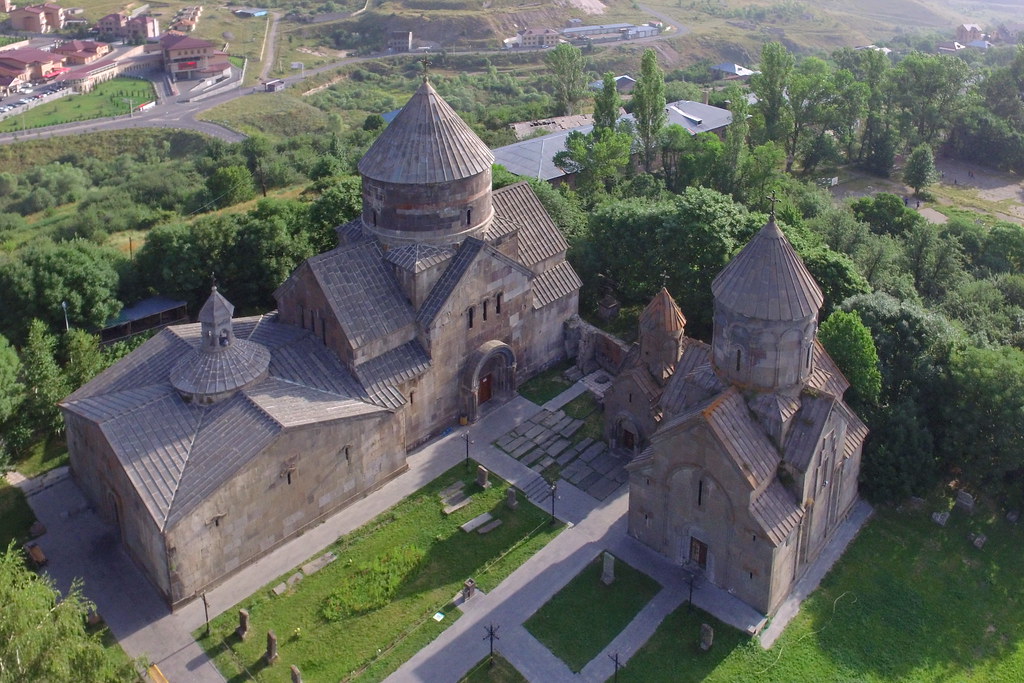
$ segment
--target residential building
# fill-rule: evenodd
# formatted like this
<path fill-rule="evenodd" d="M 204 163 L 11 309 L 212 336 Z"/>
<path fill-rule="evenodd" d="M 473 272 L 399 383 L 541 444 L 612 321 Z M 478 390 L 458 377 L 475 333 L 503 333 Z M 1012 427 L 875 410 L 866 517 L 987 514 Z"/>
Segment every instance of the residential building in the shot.
<path fill-rule="evenodd" d="M 969 43 L 973 41 L 981 40 L 987 37 L 979 24 L 960 24 L 956 30 L 956 41 L 962 43 Z"/>
<path fill-rule="evenodd" d="M 542 48 L 553 47 L 557 45 L 561 35 L 553 29 L 547 28 L 528 28 L 521 35 L 521 47 Z"/>
<path fill-rule="evenodd" d="M 726 80 L 745 80 L 756 73 L 760 73 L 746 67 L 733 63 L 721 63 L 710 68 L 714 77 Z"/>
<path fill-rule="evenodd" d="M 69 40 L 54 48 L 53 53 L 64 56 L 66 65 L 81 65 L 93 63 L 109 53 L 111 49 L 109 44 L 92 41 Z"/>
<path fill-rule="evenodd" d="M 636 84 L 636 80 L 628 75 L 619 75 L 614 78 L 616 90 L 622 94 L 627 94 L 632 92 Z M 603 80 L 598 80 L 590 83 L 588 87 L 592 90 L 599 91 L 603 89 L 604 85 Z"/>
<path fill-rule="evenodd" d="M 24 47 L 0 51 L 0 70 L 7 75 L 20 74 L 22 82 L 29 82 L 51 78 L 59 74 L 65 60 L 62 55 L 30 47 Z"/>
<path fill-rule="evenodd" d="M 185 36 L 165 34 L 160 40 L 160 47 L 163 53 L 165 70 L 175 80 L 186 80 L 228 73 L 230 66 L 227 56 L 218 50 L 213 42 Z"/>
<path fill-rule="evenodd" d="M 413 35 L 411 31 L 391 31 L 388 38 L 387 47 L 391 52 L 408 52 L 412 50 L 412 45 Z"/>

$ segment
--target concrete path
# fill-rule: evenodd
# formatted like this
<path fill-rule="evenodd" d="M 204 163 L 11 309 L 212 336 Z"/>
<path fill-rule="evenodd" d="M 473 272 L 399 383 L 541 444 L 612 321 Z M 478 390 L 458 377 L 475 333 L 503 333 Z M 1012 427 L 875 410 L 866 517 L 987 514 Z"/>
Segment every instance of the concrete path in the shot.
<path fill-rule="evenodd" d="M 843 522 L 833 538 L 826 546 L 817 560 L 813 563 L 806 573 L 796 584 L 792 592 L 779 608 L 768 627 L 760 634 L 760 644 L 766 650 L 772 646 L 798 612 L 801 604 L 819 585 L 823 578 L 845 551 L 849 544 L 872 515 L 874 510 L 866 501 L 860 500 L 855 505 L 847 519 Z"/>

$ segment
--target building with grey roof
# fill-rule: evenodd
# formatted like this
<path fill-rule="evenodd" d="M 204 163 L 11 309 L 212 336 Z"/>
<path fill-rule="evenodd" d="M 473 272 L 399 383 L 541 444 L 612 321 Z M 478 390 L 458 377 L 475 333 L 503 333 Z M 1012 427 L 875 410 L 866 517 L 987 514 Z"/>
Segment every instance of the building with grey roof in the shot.
<path fill-rule="evenodd" d="M 363 216 L 337 228 L 338 246 L 304 261 L 275 292 L 276 312 L 238 319 L 229 300 L 215 287 L 194 324 L 167 326 L 145 344 L 62 401 L 73 475 L 100 514 L 118 526 L 122 543 L 173 607 L 192 599 L 217 582 L 405 470 L 408 450 L 462 419 L 473 421 L 492 404 L 512 396 L 519 383 L 565 357 L 564 322 L 576 313 L 580 280 L 565 259 L 567 244 L 527 183 L 491 191 L 491 152 L 426 81 L 358 164 L 363 180 Z"/>
<path fill-rule="evenodd" d="M 654 428 L 647 447 L 629 463 L 629 534 L 737 596 L 766 615 L 772 615 L 832 537 L 857 500 L 857 482 L 866 427 L 842 399 L 848 383 L 816 338 L 818 312 L 823 300 L 821 291 L 773 217 L 714 280 L 714 332 L 711 346 L 667 333 L 681 327 L 682 316 L 675 317 L 662 292 L 647 309 L 656 309 L 641 330 L 640 356 L 627 375 L 618 377 L 613 384 L 614 411 L 606 411 L 606 428 L 619 447 L 636 445 Z M 651 365 L 644 343 L 645 332 L 663 344 L 648 344 L 658 362 Z M 659 387 L 658 377 L 669 370 L 672 375 Z M 636 379 L 642 373 L 649 389 Z M 629 390 L 630 403 L 621 396 Z"/>

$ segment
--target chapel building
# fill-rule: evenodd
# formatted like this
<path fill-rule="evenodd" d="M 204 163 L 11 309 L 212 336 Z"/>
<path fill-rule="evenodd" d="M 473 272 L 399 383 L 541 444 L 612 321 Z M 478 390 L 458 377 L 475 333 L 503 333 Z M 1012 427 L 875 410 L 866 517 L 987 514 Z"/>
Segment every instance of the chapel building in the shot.
<path fill-rule="evenodd" d="M 564 322 L 577 313 L 580 279 L 565 260 L 567 244 L 527 183 L 491 190 L 492 153 L 426 81 L 358 164 L 364 189 L 362 217 L 337 228 L 339 246 L 303 262 L 275 292 L 276 312 L 234 319 L 232 304 L 215 287 L 194 324 L 169 327 L 62 401 L 73 476 L 101 515 L 115 524 L 125 547 L 173 607 L 184 602 L 407 469 L 406 451 L 461 420 L 474 421 L 493 403 L 512 396 L 520 382 L 565 357 Z"/>
<path fill-rule="evenodd" d="M 646 446 L 627 466 L 629 474 L 629 533 L 642 542 L 734 594 L 764 614 L 772 614 L 829 541 L 856 501 L 862 446 L 868 430 L 842 398 L 849 384 L 817 339 L 817 317 L 824 298 L 821 291 L 773 217 L 713 281 L 714 329 L 712 345 L 683 337 L 684 319 L 665 289 L 659 293 L 641 318 L 640 340 L 628 370 L 616 379 L 606 411 L 606 429 L 620 447 Z"/>

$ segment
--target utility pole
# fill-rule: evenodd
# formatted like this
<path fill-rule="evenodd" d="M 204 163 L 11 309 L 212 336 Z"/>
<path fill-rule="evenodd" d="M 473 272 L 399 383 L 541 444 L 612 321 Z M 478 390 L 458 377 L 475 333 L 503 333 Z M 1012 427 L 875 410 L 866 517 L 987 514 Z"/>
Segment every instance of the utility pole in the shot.
<path fill-rule="evenodd" d="M 557 480 L 553 480 L 550 484 L 551 506 L 551 515 L 550 524 L 553 525 L 556 523 L 555 510 L 555 503 L 557 488 Z"/>
<path fill-rule="evenodd" d="M 614 671 L 613 682 L 617 683 L 618 677 L 618 673 L 621 666 L 619 659 L 619 655 L 617 652 L 613 655 L 608 655 L 612 660 L 614 664 Z"/>
<path fill-rule="evenodd" d="M 475 443 L 471 440 L 469 431 L 468 430 L 463 434 L 463 438 L 465 442 L 465 468 L 467 472 L 470 470 L 470 444 Z"/>
<path fill-rule="evenodd" d="M 490 645 L 489 666 L 494 666 L 494 641 L 501 638 L 497 636 L 497 632 L 500 627 L 491 624 L 486 627 L 485 626 L 486 634 L 483 639 L 490 639 Z"/>
<path fill-rule="evenodd" d="M 201 595 L 204 607 L 206 627 L 205 629 L 206 637 L 210 637 L 210 627 L 209 618 L 208 603 L 205 590 Z"/>
<path fill-rule="evenodd" d="M 122 101 L 128 103 L 128 111 L 130 118 L 133 118 L 133 98 L 128 97 L 124 97 Z"/>

